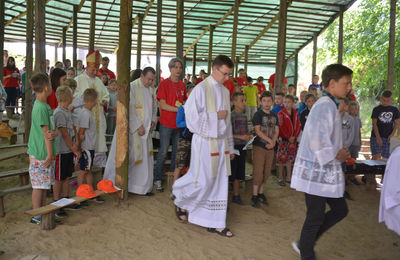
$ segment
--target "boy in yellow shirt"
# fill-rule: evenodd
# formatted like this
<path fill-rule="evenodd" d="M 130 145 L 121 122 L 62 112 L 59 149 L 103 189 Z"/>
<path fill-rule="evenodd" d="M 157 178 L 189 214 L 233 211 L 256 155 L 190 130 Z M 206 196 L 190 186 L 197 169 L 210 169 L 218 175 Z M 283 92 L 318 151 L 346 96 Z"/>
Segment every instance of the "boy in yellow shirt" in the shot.
<path fill-rule="evenodd" d="M 247 77 L 247 80 L 248 84 L 243 90 L 243 92 L 246 96 L 246 112 L 247 120 L 250 121 L 251 121 L 254 115 L 257 110 L 258 104 L 258 88 L 252 84 L 252 79 L 251 77 Z"/>

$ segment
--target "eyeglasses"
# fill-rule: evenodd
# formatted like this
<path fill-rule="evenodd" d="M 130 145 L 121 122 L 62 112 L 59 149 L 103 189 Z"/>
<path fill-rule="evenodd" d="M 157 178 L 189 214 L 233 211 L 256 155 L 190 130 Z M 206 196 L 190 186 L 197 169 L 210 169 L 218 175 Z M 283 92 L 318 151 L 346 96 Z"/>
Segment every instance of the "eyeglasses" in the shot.
<path fill-rule="evenodd" d="M 225 77 L 230 77 L 233 75 L 230 73 L 226 73 L 222 72 L 219 68 L 215 68 Z"/>

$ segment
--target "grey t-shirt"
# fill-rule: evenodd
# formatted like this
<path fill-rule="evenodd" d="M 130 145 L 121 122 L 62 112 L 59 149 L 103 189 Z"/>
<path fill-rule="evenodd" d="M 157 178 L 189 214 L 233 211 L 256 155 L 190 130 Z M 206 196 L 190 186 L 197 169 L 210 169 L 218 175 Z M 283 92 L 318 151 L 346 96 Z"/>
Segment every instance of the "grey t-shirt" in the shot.
<path fill-rule="evenodd" d="M 73 127 L 72 114 L 70 110 L 59 106 L 55 109 L 54 114 L 54 120 L 55 126 L 57 129 L 61 127 L 65 127 L 67 130 L 68 134 L 71 138 L 73 141 L 74 135 L 74 131 Z M 59 154 L 71 153 L 72 151 L 71 150 L 65 142 L 65 141 L 62 136 L 61 132 L 59 132 L 57 137 L 56 138 L 56 144 L 57 150 Z"/>
<path fill-rule="evenodd" d="M 247 116 L 243 113 L 239 115 L 234 111 L 232 111 L 231 115 L 232 131 L 233 135 L 245 135 L 249 133 L 248 130 L 248 123 Z M 243 140 L 237 139 L 234 138 L 234 144 L 237 145 L 245 145 L 247 142 Z"/>
<path fill-rule="evenodd" d="M 353 117 L 354 121 L 354 137 L 353 141 L 351 145 L 354 146 L 361 146 L 360 139 L 360 129 L 362 128 L 362 124 L 359 115 L 355 116 L 357 117 Z"/>
<path fill-rule="evenodd" d="M 109 89 L 108 88 L 109 93 L 110 101 L 109 100 L 108 112 L 107 116 L 110 117 L 115 117 L 116 113 L 116 112 L 112 110 L 117 106 L 117 101 L 118 97 L 117 93 L 119 92 L 115 91 L 112 91 Z"/>
<path fill-rule="evenodd" d="M 81 145 L 82 149 L 89 150 L 93 150 L 95 149 L 96 141 L 96 123 L 93 115 L 92 112 L 85 107 L 83 107 L 79 115 L 79 128 L 85 128 L 85 136 L 83 140 Z"/>

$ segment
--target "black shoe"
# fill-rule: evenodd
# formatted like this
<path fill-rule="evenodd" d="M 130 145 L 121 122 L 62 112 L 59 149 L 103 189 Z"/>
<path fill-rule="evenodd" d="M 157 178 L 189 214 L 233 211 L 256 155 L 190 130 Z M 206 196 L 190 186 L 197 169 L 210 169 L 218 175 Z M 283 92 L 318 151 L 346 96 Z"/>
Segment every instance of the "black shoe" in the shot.
<path fill-rule="evenodd" d="M 260 193 L 262 194 L 258 194 L 258 196 L 257 196 L 259 201 L 263 204 L 266 205 L 268 205 L 268 203 L 267 199 L 264 194 Z"/>
<path fill-rule="evenodd" d="M 89 206 L 87 202 L 88 201 L 83 201 L 78 204 L 82 207 L 88 207 Z"/>
<path fill-rule="evenodd" d="M 239 205 L 244 205 L 243 201 L 241 199 L 240 195 L 236 195 L 235 197 L 235 194 L 232 198 L 232 203 L 235 203 Z"/>
<path fill-rule="evenodd" d="M 65 210 L 79 210 L 83 207 L 81 205 L 77 204 L 72 204 L 63 208 Z"/>
<path fill-rule="evenodd" d="M 149 192 L 144 195 L 146 196 L 154 196 L 154 193 L 150 192 Z"/>
<path fill-rule="evenodd" d="M 258 196 L 254 195 L 253 195 L 251 199 L 251 206 L 255 208 L 259 208 L 260 207 L 259 205 Z"/>
<path fill-rule="evenodd" d="M 67 215 L 65 211 L 61 208 L 57 210 L 56 209 L 55 215 L 56 217 L 61 218 L 67 217 Z"/>
<path fill-rule="evenodd" d="M 98 203 L 103 203 L 106 201 L 100 196 L 96 197 L 95 198 L 95 202 Z"/>

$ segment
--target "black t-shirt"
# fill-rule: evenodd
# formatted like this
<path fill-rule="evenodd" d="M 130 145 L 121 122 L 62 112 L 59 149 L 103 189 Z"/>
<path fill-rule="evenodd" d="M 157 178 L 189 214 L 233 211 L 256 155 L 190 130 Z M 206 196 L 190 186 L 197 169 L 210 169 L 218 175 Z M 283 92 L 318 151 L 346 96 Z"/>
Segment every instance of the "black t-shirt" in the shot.
<path fill-rule="evenodd" d="M 269 115 L 262 110 L 260 110 L 255 113 L 252 122 L 254 126 L 260 125 L 260 130 L 268 137 L 272 139 L 274 137 L 275 133 L 275 126 L 279 126 L 279 122 L 278 117 L 276 114 L 271 111 L 270 111 Z M 259 137 L 257 136 L 252 144 L 266 149 L 268 149 L 265 147 L 267 143 Z"/>
<path fill-rule="evenodd" d="M 310 111 L 308 108 L 308 107 L 302 111 L 300 115 L 300 117 L 301 129 L 304 130 L 304 129 L 308 115 L 309 115 Z"/>
<path fill-rule="evenodd" d="M 382 138 L 388 138 L 391 133 L 393 132 L 394 124 L 395 120 L 399 118 L 400 116 L 399 110 L 396 107 L 392 106 L 387 106 L 377 105 L 373 110 L 371 117 L 372 119 L 376 118 L 377 120 L 377 124 L 379 133 Z M 376 137 L 374 132 L 372 129 L 371 136 L 372 137 Z"/>

